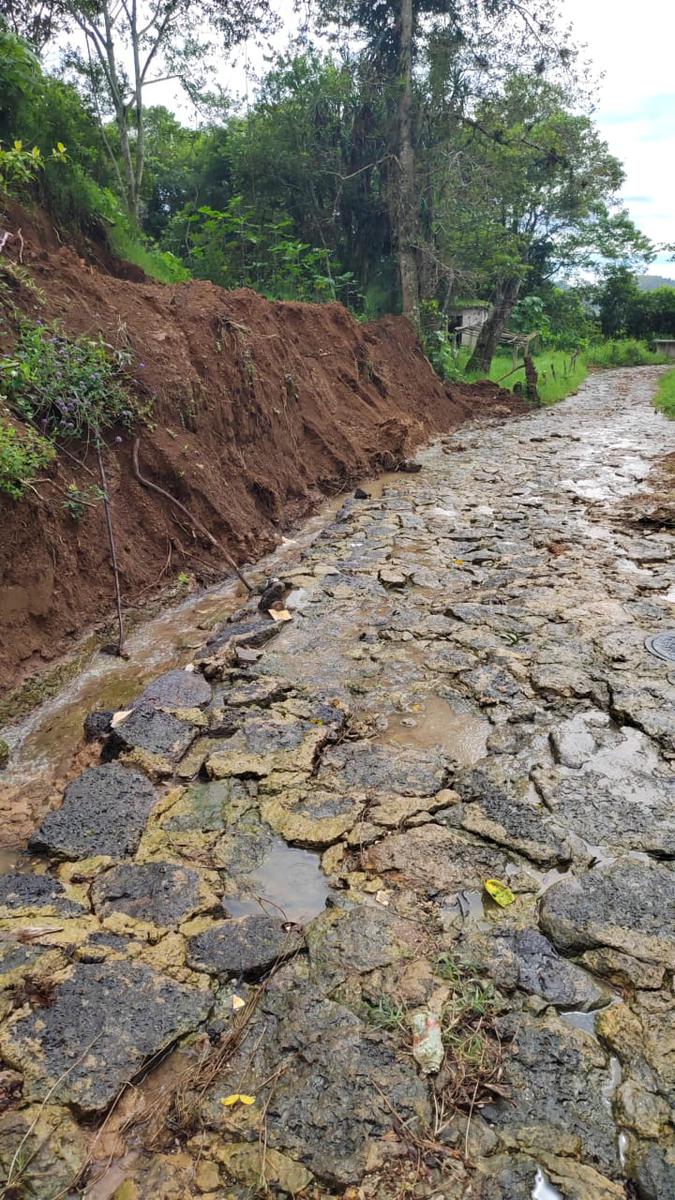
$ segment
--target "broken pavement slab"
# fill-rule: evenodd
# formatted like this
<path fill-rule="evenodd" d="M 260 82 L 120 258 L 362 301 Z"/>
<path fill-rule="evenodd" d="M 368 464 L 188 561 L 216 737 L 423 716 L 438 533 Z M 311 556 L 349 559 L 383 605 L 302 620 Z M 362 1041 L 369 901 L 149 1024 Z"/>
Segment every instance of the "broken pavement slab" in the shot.
<path fill-rule="evenodd" d="M 160 930 L 175 927 L 199 913 L 219 907 L 218 897 L 207 887 L 202 874 L 191 868 L 168 862 L 153 861 L 142 864 L 121 864 L 98 876 L 91 887 L 91 897 L 94 910 L 106 927 L 121 930 L 126 927 L 125 916 L 130 918 L 128 932 L 137 933 L 140 925 Z"/>
<path fill-rule="evenodd" d="M 204 1099 L 202 1113 L 206 1124 L 219 1132 L 228 1126 L 221 1098 L 241 1089 L 256 1097 L 256 1105 L 243 1118 L 249 1139 L 256 1138 L 260 1112 L 264 1112 L 267 1144 L 300 1163 L 327 1185 L 340 1188 L 361 1181 L 376 1150 L 387 1151 L 387 1138 L 402 1120 L 412 1130 L 423 1129 L 431 1114 L 427 1090 L 411 1063 L 398 1055 L 386 1036 L 368 1026 L 345 1007 L 325 998 L 291 968 L 283 968 L 269 987 L 241 1042 Z"/>
<path fill-rule="evenodd" d="M 562 953 L 578 953 L 599 947 L 608 947 L 637 959 L 675 969 L 675 872 L 671 865 L 623 857 L 610 864 L 598 866 L 580 876 L 569 875 L 545 891 L 540 904 L 540 927 Z"/>
<path fill-rule="evenodd" d="M 30 837 L 29 848 L 34 851 L 49 853 L 61 858 L 74 859 L 105 855 L 118 859 L 132 855 L 137 848 L 143 831 L 157 798 L 154 788 L 147 778 L 137 770 L 113 762 L 87 770 L 67 787 L 61 807 L 49 813 L 38 830 Z"/>
<path fill-rule="evenodd" d="M 567 1024 L 554 1015 L 548 1015 L 542 1020 L 523 1014 L 510 1014 L 497 1022 L 499 1035 L 505 1043 L 511 1098 L 487 1106 L 483 1112 L 506 1147 L 532 1155 L 556 1147 L 558 1153 L 578 1159 L 612 1179 L 620 1174 L 616 1129 L 605 1096 L 611 1080 L 609 1058 L 592 1036 Z"/>
<path fill-rule="evenodd" d="M 423 894 L 456 893 L 464 889 L 481 892 L 485 880 L 496 878 L 505 880 L 514 892 L 536 892 L 539 886 L 536 878 L 500 849 L 432 822 L 404 832 L 389 835 L 363 852 L 362 859 L 365 868 L 379 875 L 392 873 L 396 881 L 419 889 Z"/>
<path fill-rule="evenodd" d="M 88 1153 L 88 1139 L 86 1133 L 79 1127 L 68 1109 L 55 1103 L 44 1105 L 30 1105 L 18 1111 L 6 1111 L 0 1117 L 0 1174 L 7 1189 L 7 1196 L 14 1194 L 42 1200 L 57 1200 L 67 1194 L 85 1166 Z"/>
<path fill-rule="evenodd" d="M 199 733 L 199 726 L 181 719 L 169 712 L 162 711 L 147 703 L 134 708 L 126 718 L 115 727 L 106 744 L 105 752 L 108 757 L 116 757 L 125 752 L 140 751 L 170 765 L 177 763 L 187 751 Z"/>
<path fill-rule="evenodd" d="M 260 712 L 245 712 L 240 730 L 222 744 L 222 749 L 210 754 L 206 762 L 206 769 L 210 779 L 221 780 L 232 776 L 262 778 L 274 772 L 308 772 L 312 769 L 317 751 L 333 736 L 331 728 L 320 722 L 314 723 L 271 710 Z"/>
<path fill-rule="evenodd" d="M 88 914 L 89 909 L 79 902 L 71 898 L 61 883 L 49 875 L 38 875 L 26 873 L 13 873 L 0 876 L 0 918 L 16 918 L 73 917 Z"/>
<path fill-rule="evenodd" d="M 211 701 L 213 692 L 210 685 L 199 672 L 177 669 L 169 672 L 148 684 L 141 695 L 138 703 L 151 705 L 168 710 L 200 708 L 207 707 Z"/>
<path fill-rule="evenodd" d="M 225 978 L 257 978 L 303 948 L 304 940 L 298 928 L 278 918 L 260 914 L 214 923 L 204 931 L 188 938 L 187 962 L 194 969 Z"/>
<path fill-rule="evenodd" d="M 118 960 L 104 963 L 78 963 L 72 966 L 66 978 L 58 984 L 47 1006 L 22 1007 L 13 1014 L 0 1033 L 0 1049 L 6 1060 L 24 1073 L 24 1096 L 29 1100 L 44 1101 L 48 1093 L 54 1102 L 71 1104 L 83 1114 L 101 1113 L 114 1100 L 121 1088 L 133 1078 L 149 1058 L 200 1026 L 214 1002 L 210 992 L 183 986 L 141 964 Z"/>

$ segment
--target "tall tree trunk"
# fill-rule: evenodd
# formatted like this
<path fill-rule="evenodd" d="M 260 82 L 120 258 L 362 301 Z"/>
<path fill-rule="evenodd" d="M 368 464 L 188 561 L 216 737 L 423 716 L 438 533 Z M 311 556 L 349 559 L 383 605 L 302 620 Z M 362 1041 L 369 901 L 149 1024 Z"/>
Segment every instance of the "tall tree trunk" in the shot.
<path fill-rule="evenodd" d="M 415 152 L 413 134 L 413 102 L 412 79 L 413 47 L 413 0 L 400 0 L 400 96 L 398 108 L 398 168 L 399 194 L 394 200 L 395 226 L 403 312 L 418 329 L 420 317 L 420 286 L 418 256 L 419 235 L 419 214 L 416 187 Z"/>
<path fill-rule="evenodd" d="M 519 278 L 510 278 L 500 284 L 493 297 L 493 308 L 488 318 L 480 329 L 476 345 L 467 367 L 468 371 L 480 371 L 488 374 L 498 345 L 518 298 L 522 283 Z"/>
<path fill-rule="evenodd" d="M 145 135 L 143 95 L 143 74 L 140 58 L 140 39 L 138 27 L 138 17 L 137 0 L 132 0 L 130 27 L 134 66 L 134 108 L 136 123 L 135 165 L 134 176 L 133 216 L 138 223 L 140 215 L 140 196 L 145 164 Z"/>
<path fill-rule="evenodd" d="M 138 197 L 136 185 L 136 177 L 129 136 L 129 111 L 123 100 L 116 109 L 116 121 L 120 138 L 120 142 L 125 189 L 127 209 L 131 217 L 138 219 Z"/>
<path fill-rule="evenodd" d="M 127 208 L 132 217 L 138 218 L 138 196 L 136 184 L 136 177 L 129 136 L 129 105 L 125 102 L 123 85 L 118 71 L 115 50 L 114 23 L 108 0 L 104 0 L 101 9 L 105 31 L 102 36 L 93 22 L 83 27 L 96 51 L 106 76 L 115 112 L 115 117 L 120 139 L 120 144 Z"/>

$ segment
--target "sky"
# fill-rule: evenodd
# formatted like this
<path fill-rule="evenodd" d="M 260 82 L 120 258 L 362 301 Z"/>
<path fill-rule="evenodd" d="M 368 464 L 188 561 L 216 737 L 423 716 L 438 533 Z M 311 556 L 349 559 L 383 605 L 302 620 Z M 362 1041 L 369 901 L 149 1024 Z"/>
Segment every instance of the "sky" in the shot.
<path fill-rule="evenodd" d="M 630 0 L 564 0 L 564 11 L 574 26 L 579 39 L 587 44 L 589 56 L 596 69 L 603 72 L 597 111 L 593 115 L 612 152 L 623 162 L 627 177 L 623 192 L 625 203 L 637 225 L 655 242 L 675 242 L 675 74 L 673 67 L 675 56 L 675 6 L 671 0 L 641 0 L 637 6 Z M 650 272 L 675 278 L 675 263 L 662 256 L 650 268 Z"/>

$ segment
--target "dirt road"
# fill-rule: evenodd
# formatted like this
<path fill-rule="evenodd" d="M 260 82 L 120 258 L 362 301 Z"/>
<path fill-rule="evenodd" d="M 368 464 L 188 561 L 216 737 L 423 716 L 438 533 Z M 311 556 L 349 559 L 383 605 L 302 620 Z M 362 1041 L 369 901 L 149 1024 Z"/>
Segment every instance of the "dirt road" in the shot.
<path fill-rule="evenodd" d="M 366 499 L 350 499 L 301 557 L 286 602 L 293 620 L 275 623 L 251 606 L 217 631 L 193 671 L 175 671 L 149 687 L 107 738 L 103 764 L 84 772 L 33 837 L 32 854 L 0 882 L 5 1023 L 0 1038 L 8 1109 L 0 1119 L 0 1160 L 27 1196 L 65 1196 L 77 1176 L 91 1199 L 251 1195 L 265 1186 L 289 1194 L 500 1200 L 670 1200 L 674 1199 L 675 970 L 675 664 L 649 652 L 644 640 L 674 629 L 673 534 L 631 520 L 631 507 L 655 459 L 675 449 L 675 428 L 650 407 L 654 369 L 599 374 L 566 403 L 505 425 L 466 428 L 422 453 L 420 474 L 384 478 Z"/>

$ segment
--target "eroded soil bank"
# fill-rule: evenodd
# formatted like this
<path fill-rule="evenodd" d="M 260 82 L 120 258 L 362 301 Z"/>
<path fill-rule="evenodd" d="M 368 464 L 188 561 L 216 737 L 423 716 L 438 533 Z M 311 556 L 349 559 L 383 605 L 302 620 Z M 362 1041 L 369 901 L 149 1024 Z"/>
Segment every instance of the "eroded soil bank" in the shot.
<path fill-rule="evenodd" d="M 648 405 L 656 372 L 643 369 L 597 376 L 567 403 L 505 425 L 463 429 L 424 451 L 420 475 L 391 478 L 367 500 L 350 499 L 288 572 L 290 623 L 276 623 L 249 604 L 216 629 L 193 663 L 151 682 L 113 725 L 102 715 L 88 766 L 33 835 L 30 852 L 0 878 L 3 1004 L 0 1153 L 13 1195 L 135 1198 L 244 1197 L 260 1192 L 376 1198 L 443 1196 L 451 1200 L 668 1200 L 675 1195 L 675 1143 L 672 1126 L 675 938 L 674 667 L 647 652 L 644 639 L 673 627 L 673 535 L 663 522 L 649 523 L 639 502 L 652 459 L 675 449 L 675 428 Z M 412 1022 L 441 1027 L 443 1055 L 425 1076 L 413 1051 Z M 514 901 L 502 908 L 485 895 L 487 879 L 507 885 Z"/>
<path fill-rule="evenodd" d="M 12 301 L 15 313 L 48 323 L 56 319 L 69 335 L 101 336 L 111 346 L 130 353 L 129 388 L 151 417 L 140 429 L 140 472 L 182 502 L 238 562 L 252 561 L 277 543 L 280 533 L 359 476 L 394 465 L 430 434 L 453 429 L 470 415 L 498 408 L 506 416 L 519 405 L 494 384 L 446 389 L 432 371 L 408 322 L 393 317 L 362 327 L 341 306 L 271 303 L 250 291 L 227 292 L 205 281 L 168 286 L 148 282 L 135 267 L 119 278 L 123 264 L 107 262 L 89 245 L 87 262 L 60 241 L 47 218 L 9 206 L 8 228 L 23 228 L 21 274 L 14 278 Z M 86 493 L 97 480 L 94 451 L 71 445 L 84 467 L 62 453 L 57 467 L 18 503 L 0 495 L 0 696 L 77 645 L 84 629 L 114 614 L 113 584 L 103 506 L 85 507 L 77 520 L 64 502 L 71 484 Z M 106 459 L 125 606 L 139 605 L 183 572 L 208 585 L 228 572 L 223 556 L 180 511 L 138 482 L 133 467 L 131 436 L 111 437 Z M 11 350 L 13 321 L 7 319 L 0 330 L 0 350 Z M 5 257 L 19 254 L 16 238 L 5 251 Z"/>

